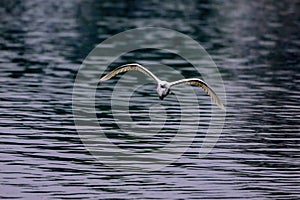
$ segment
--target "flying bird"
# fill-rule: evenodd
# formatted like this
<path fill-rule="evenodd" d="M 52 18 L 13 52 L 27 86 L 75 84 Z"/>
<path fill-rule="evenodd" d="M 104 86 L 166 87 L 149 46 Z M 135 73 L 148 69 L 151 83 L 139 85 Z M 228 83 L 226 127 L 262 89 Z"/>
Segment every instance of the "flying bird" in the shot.
<path fill-rule="evenodd" d="M 125 73 L 125 72 L 134 70 L 139 71 L 145 74 L 153 79 L 157 82 L 157 89 L 156 89 L 160 99 L 163 100 L 170 92 L 170 88 L 177 85 L 184 84 L 190 85 L 197 86 L 203 89 L 212 99 L 221 109 L 225 110 L 224 106 L 219 98 L 210 86 L 202 80 L 197 78 L 192 78 L 177 80 L 179 81 L 169 82 L 160 80 L 160 79 L 147 69 L 141 65 L 136 63 L 132 63 L 134 64 L 126 64 L 119 67 L 110 72 L 101 78 L 100 81 L 101 82 L 108 80 L 114 76 L 120 73 Z"/>

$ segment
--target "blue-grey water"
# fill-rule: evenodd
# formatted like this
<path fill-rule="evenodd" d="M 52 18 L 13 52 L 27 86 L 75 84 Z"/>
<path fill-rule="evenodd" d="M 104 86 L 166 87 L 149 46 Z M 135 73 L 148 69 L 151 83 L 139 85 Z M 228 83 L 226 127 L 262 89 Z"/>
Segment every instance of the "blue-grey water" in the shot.
<path fill-rule="evenodd" d="M 300 199 L 300 194 L 300 48 L 300 24 L 299 1 L 274 1 L 160 1 L 76 1 L 2 0 L 0 4 L 0 144 L 0 199 L 169 199 Z M 154 26 L 172 29 L 188 35 L 203 45 L 218 66 L 225 85 L 227 97 L 227 114 L 223 132 L 214 149 L 204 158 L 199 159 L 197 155 L 203 137 L 200 131 L 195 142 L 178 160 L 157 171 L 146 173 L 127 171 L 118 171 L 96 161 L 83 144 L 76 130 L 73 118 L 72 105 L 73 84 L 78 70 L 82 62 L 91 50 L 102 41 L 116 34 L 129 29 L 146 26 Z M 106 127 L 111 138 L 121 142 L 120 147 L 138 149 L 148 145 L 164 145 L 158 138 L 166 142 L 172 138 L 172 127 L 162 132 L 152 140 L 135 142 L 135 138 L 122 136 L 116 125 L 110 123 L 110 108 L 108 102 L 116 79 L 100 86 L 97 90 L 97 102 L 98 116 L 102 125 Z M 191 74 L 189 65 L 173 55 L 150 50 L 128 53 L 113 65 L 130 62 L 160 63 L 172 66 L 186 75 Z M 157 101 L 157 96 L 149 85 L 137 89 L 131 103 L 131 112 L 135 121 L 145 122 L 150 130 L 152 124 L 147 124 L 148 117 L 137 114 L 146 113 L 151 101 Z M 176 99 L 171 97 L 162 103 L 171 109 L 170 114 L 176 125 Z M 209 118 L 210 101 L 204 95 L 200 97 L 204 119 Z M 206 128 L 209 121 L 203 120 L 199 126 Z"/>

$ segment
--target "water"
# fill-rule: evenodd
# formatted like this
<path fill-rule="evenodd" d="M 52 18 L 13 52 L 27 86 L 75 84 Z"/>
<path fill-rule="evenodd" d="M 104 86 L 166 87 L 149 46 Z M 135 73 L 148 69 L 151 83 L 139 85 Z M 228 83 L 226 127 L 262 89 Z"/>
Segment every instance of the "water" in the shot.
<path fill-rule="evenodd" d="M 176 1 L 172 4 L 155 0 L 144 2 L 136 1 L 112 3 L 108 1 L 59 1 L 1 1 L 0 12 L 0 92 L 1 96 L 0 113 L 1 135 L 0 158 L 0 198 L 5 199 L 31 198 L 62 199 L 146 198 L 161 199 L 247 199 L 300 199 L 299 123 L 300 119 L 299 100 L 300 61 L 299 12 L 299 4 L 295 1 L 267 1 L 257 2 L 235 1 L 228 2 L 216 1 Z M 223 132 L 216 146 L 209 155 L 201 159 L 197 157 L 203 134 L 198 132 L 195 142 L 180 159 L 160 170 L 149 173 L 126 171 L 117 171 L 95 160 L 82 143 L 74 125 L 72 109 L 72 93 L 75 77 L 81 63 L 85 57 L 97 44 L 115 34 L 134 27 L 157 26 L 173 29 L 189 35 L 203 45 L 217 64 L 222 75 L 227 95 L 227 116 Z M 114 64 L 132 62 L 137 59 L 143 62 L 168 64 L 174 66 L 184 74 L 191 74 L 189 65 L 181 61 L 176 57 L 154 51 L 133 52 L 122 57 Z M 148 109 L 157 98 L 150 85 L 140 87 L 132 98 L 131 111 L 137 121 L 146 122 L 150 118 L 137 114 L 148 113 Z M 124 148 L 136 149 L 146 145 L 164 145 L 174 135 L 169 123 L 165 131 L 151 140 L 141 140 L 121 135 L 112 136 Z M 97 88 L 97 97 L 102 100 L 109 99 L 115 79 Z M 164 101 L 163 105 L 172 108 L 168 116 L 176 124 L 177 109 L 171 105 L 176 104 L 176 98 L 170 96 L 169 101 Z M 210 103 L 208 98 L 202 94 L 199 101 L 203 102 L 201 109 L 205 119 L 210 117 Z M 99 113 L 106 111 L 108 115 L 99 115 L 104 119 L 110 119 L 109 104 L 98 101 L 97 108 Z M 117 127 L 104 120 L 103 122 L 114 133 L 119 133 Z M 204 129 L 208 127 L 204 121 L 199 125 Z M 106 93 L 100 94 L 104 88 Z"/>

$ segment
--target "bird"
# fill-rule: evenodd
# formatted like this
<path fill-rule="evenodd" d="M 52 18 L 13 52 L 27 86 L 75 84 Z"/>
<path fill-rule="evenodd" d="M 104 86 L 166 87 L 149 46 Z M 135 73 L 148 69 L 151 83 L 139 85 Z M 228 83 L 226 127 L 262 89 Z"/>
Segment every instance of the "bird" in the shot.
<path fill-rule="evenodd" d="M 172 82 L 163 81 L 161 80 L 150 71 L 148 69 L 137 63 L 132 63 L 130 64 L 126 64 L 116 68 L 101 78 L 100 77 L 100 82 L 103 82 L 108 80 L 118 74 L 133 70 L 141 72 L 155 80 L 157 84 L 157 86 L 156 90 L 160 99 L 163 100 L 170 93 L 171 89 L 171 87 L 179 85 L 184 84 L 195 86 L 197 86 L 203 89 L 212 99 L 217 105 L 217 106 L 223 110 L 225 110 L 225 108 L 223 104 L 220 99 L 214 91 L 207 83 L 200 79 L 196 78 L 191 78 L 183 79 Z"/>

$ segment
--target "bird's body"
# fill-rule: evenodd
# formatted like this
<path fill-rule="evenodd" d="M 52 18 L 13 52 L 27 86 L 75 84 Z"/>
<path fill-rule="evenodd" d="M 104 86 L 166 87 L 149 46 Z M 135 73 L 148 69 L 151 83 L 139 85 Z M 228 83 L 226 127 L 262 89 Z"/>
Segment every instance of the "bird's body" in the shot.
<path fill-rule="evenodd" d="M 157 89 L 156 89 L 160 99 L 163 100 L 170 92 L 170 88 L 177 85 L 184 84 L 192 85 L 200 87 L 208 94 L 221 109 L 225 110 L 225 108 L 221 101 L 216 94 L 207 83 L 206 83 L 202 80 L 197 78 L 183 79 L 176 81 L 172 82 L 162 81 L 151 72 L 147 69 L 139 64 L 133 63 L 135 64 L 129 64 L 123 65 L 110 72 L 106 75 L 101 78 L 100 81 L 102 82 L 107 80 L 120 73 L 122 73 L 133 70 L 139 71 L 145 74 L 154 79 L 157 83 Z"/>

